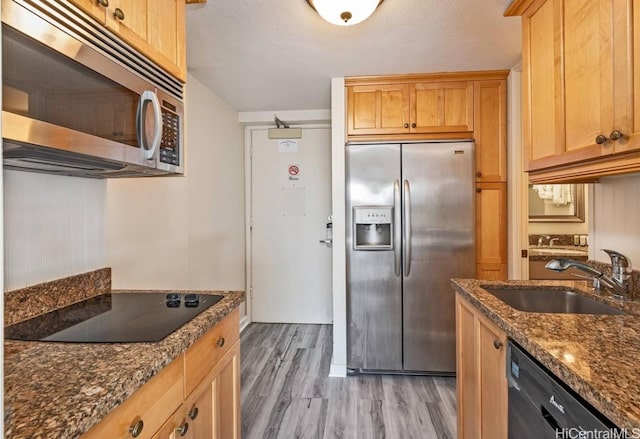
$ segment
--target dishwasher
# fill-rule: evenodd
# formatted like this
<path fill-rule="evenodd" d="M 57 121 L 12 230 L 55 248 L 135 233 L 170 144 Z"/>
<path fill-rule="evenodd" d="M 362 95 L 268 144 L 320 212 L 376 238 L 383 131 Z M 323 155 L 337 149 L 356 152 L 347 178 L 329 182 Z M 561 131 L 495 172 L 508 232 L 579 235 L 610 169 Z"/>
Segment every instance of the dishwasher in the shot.
<path fill-rule="evenodd" d="M 509 341 L 507 355 L 508 401 L 508 423 L 509 439 L 557 439 L 590 437 L 626 437 L 625 435 L 619 436 L 623 432 L 563 383 L 516 343 Z"/>

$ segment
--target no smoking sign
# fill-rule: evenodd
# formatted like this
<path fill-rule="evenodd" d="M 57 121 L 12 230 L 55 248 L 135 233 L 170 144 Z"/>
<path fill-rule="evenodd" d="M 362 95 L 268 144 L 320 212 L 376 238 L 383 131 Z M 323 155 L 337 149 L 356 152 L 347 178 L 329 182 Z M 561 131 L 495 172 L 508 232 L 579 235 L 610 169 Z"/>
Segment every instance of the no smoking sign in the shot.
<path fill-rule="evenodd" d="M 298 176 L 298 175 L 300 171 L 299 167 L 296 165 L 290 165 L 288 169 L 288 172 L 290 176 L 294 177 Z"/>

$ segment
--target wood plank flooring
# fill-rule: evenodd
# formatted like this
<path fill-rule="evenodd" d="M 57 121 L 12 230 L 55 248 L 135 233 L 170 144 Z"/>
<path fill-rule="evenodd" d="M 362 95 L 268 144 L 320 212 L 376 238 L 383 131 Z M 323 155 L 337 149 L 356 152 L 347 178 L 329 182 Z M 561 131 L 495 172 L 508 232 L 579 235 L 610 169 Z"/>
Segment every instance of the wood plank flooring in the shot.
<path fill-rule="evenodd" d="M 241 335 L 242 439 L 342 438 L 347 439 L 374 438 L 405 439 L 456 438 L 456 425 L 455 378 L 378 375 L 364 375 L 341 378 L 328 377 L 332 352 L 332 325 L 263 324 L 250 324 Z"/>

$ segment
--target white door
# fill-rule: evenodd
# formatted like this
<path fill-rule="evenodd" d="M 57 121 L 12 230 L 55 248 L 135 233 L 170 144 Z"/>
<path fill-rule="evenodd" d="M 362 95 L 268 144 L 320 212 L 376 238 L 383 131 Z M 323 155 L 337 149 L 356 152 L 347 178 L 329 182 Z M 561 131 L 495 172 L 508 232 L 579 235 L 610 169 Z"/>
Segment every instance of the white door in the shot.
<path fill-rule="evenodd" d="M 331 204 L 331 151 L 330 128 L 303 128 L 301 139 L 268 139 L 268 129 L 252 129 L 251 148 L 251 209 L 252 223 L 251 246 L 252 322 L 309 323 L 332 323 L 331 270 L 331 249 L 318 241 L 326 236 L 326 226 Z"/>

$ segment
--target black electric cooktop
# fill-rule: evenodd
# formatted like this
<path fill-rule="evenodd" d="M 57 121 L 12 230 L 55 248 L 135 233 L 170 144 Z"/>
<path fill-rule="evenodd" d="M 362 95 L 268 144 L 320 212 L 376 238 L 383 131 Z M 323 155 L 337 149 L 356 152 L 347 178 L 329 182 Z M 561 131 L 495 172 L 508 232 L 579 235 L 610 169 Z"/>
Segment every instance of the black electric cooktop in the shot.
<path fill-rule="evenodd" d="M 212 305 L 221 300 L 223 296 L 215 295 L 148 293 L 117 293 L 100 295 L 5 328 L 5 338 L 16 340 L 63 342 L 100 343 L 154 342 L 161 340 Z"/>

